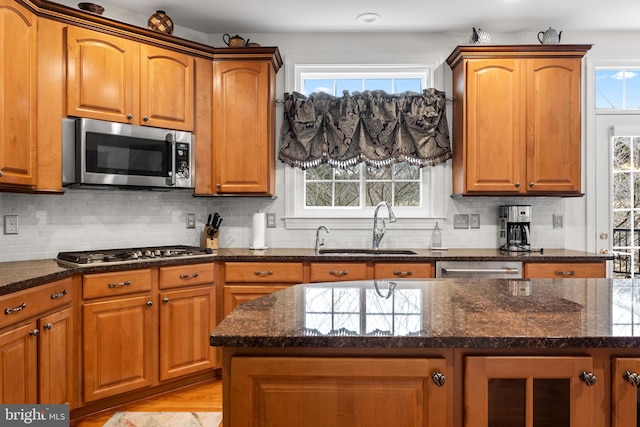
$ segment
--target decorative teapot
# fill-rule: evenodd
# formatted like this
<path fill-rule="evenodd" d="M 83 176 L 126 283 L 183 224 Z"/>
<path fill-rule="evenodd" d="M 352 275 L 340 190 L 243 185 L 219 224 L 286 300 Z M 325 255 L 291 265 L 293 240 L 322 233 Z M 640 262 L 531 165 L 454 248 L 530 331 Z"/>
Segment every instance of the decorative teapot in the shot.
<path fill-rule="evenodd" d="M 554 28 L 549 27 L 549 29 L 545 31 L 540 31 L 537 36 L 540 43 L 543 44 L 558 44 L 560 43 L 562 31 L 558 33 Z"/>
<path fill-rule="evenodd" d="M 246 45 L 245 39 L 239 36 L 240 35 L 230 36 L 228 33 L 223 35 L 223 40 L 227 46 L 232 47 L 242 47 Z"/>
<path fill-rule="evenodd" d="M 470 38 L 469 42 L 473 44 L 487 44 L 491 43 L 491 35 L 487 32 L 479 28 L 477 30 L 474 26 L 472 29 L 472 34 Z"/>

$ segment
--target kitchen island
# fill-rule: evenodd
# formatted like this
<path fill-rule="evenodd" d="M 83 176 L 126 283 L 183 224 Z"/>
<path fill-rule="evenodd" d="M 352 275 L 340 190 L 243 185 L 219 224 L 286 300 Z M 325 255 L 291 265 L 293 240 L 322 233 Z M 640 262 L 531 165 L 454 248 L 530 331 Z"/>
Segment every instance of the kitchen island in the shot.
<path fill-rule="evenodd" d="M 513 419 L 541 422 L 561 426 L 636 426 L 638 371 L 640 367 L 640 340 L 637 336 L 640 282 L 631 280 L 589 279 L 476 280 L 452 279 L 423 280 L 373 280 L 293 286 L 236 307 L 211 334 L 211 345 L 223 347 L 224 426 L 306 426 L 445 426 L 450 427 L 499 425 Z"/>

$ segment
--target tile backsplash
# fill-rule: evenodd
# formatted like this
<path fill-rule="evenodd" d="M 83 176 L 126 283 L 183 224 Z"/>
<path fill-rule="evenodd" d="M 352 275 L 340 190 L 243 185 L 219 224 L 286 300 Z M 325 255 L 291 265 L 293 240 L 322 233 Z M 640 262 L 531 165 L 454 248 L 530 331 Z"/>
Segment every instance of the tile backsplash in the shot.
<path fill-rule="evenodd" d="M 157 192 L 153 191 L 121 191 L 70 189 L 60 196 L 0 193 L 0 220 L 6 215 L 19 215 L 19 235 L 5 235 L 0 231 L 0 262 L 52 258 L 60 251 L 101 249 L 174 244 L 199 245 L 201 233 L 208 214 L 218 211 L 224 219 L 221 229 L 220 247 L 249 247 L 252 242 L 252 215 L 259 210 L 276 213 L 276 228 L 267 229 L 266 238 L 268 247 L 313 248 L 316 230 L 286 230 L 281 219 L 284 211 L 282 199 L 239 197 L 193 197 L 190 191 Z M 442 225 L 443 245 L 452 248 L 495 248 L 497 244 L 497 206 L 503 204 L 531 204 L 533 209 L 532 236 L 534 247 L 557 248 L 563 247 L 565 229 L 552 229 L 552 214 L 563 214 L 564 206 L 561 198 L 508 199 L 504 198 L 476 198 L 448 199 L 447 218 Z M 411 230 L 389 227 L 382 243 L 382 247 L 399 248 L 403 247 L 424 248 L 429 246 L 431 230 Z M 330 246 L 368 247 L 371 243 L 371 230 L 361 229 L 346 232 L 342 230 L 330 233 Z M 455 213 L 474 213 L 480 215 L 481 229 L 453 229 L 452 218 Z M 186 229 L 186 213 L 196 213 L 196 229 Z"/>

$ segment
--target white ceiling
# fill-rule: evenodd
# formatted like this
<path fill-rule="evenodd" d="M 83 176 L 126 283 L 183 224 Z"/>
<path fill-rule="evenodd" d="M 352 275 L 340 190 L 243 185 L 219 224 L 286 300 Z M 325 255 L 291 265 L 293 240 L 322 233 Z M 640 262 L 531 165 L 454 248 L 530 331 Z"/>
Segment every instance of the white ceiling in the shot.
<path fill-rule="evenodd" d="M 472 27 L 481 28 L 490 32 L 527 32 L 544 30 L 551 26 L 560 31 L 608 31 L 640 30 L 640 0 L 441 0 L 250 0 L 111 0 L 105 1 L 97 0 L 103 6 L 107 16 L 110 7 L 127 10 L 147 17 L 157 10 L 164 10 L 172 19 L 176 25 L 209 34 L 238 33 L 311 32 L 376 32 L 407 31 L 430 32 L 469 32 Z M 355 20 L 358 15 L 371 12 L 381 15 L 381 20 L 373 24 L 360 24 Z M 62 0 L 58 3 L 76 6 L 74 1 Z"/>

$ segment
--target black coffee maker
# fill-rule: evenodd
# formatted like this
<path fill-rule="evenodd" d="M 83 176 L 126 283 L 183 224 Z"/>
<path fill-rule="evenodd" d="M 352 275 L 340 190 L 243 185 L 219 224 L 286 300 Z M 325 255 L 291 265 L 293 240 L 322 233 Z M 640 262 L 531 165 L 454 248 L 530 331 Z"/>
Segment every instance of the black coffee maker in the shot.
<path fill-rule="evenodd" d="M 531 252 L 531 247 L 530 225 L 531 221 L 531 205 L 506 205 L 504 206 L 499 206 L 499 249 L 504 251 L 515 252 Z"/>

